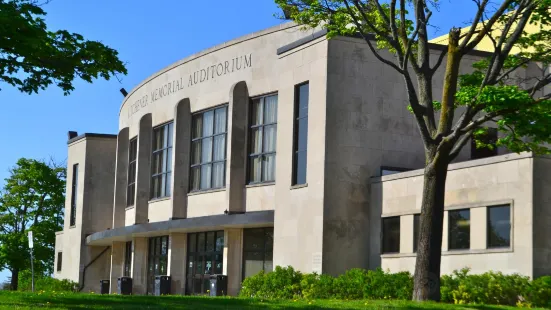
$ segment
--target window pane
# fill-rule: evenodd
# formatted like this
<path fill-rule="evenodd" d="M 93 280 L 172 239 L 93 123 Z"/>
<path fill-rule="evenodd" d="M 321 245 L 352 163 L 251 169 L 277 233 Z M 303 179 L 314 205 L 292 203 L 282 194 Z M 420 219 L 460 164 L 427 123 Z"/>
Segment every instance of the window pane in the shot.
<path fill-rule="evenodd" d="M 216 234 L 216 251 L 220 252 L 223 250 L 224 246 L 224 232 L 222 231 L 218 231 Z"/>
<path fill-rule="evenodd" d="M 151 198 L 156 198 L 159 196 L 160 192 L 160 176 L 156 176 L 152 178 L 152 193 Z"/>
<path fill-rule="evenodd" d="M 213 110 L 203 113 L 203 137 L 212 136 L 213 133 L 214 111 Z"/>
<path fill-rule="evenodd" d="M 198 247 L 198 251 L 200 252 L 205 251 L 205 233 L 198 233 L 198 242 L 197 240 Z"/>
<path fill-rule="evenodd" d="M 216 254 L 214 264 L 215 262 L 214 273 L 217 274 L 222 274 L 223 272 L 223 255 L 221 254 Z"/>
<path fill-rule="evenodd" d="M 272 252 L 273 250 L 273 228 L 266 228 L 265 231 L 266 251 Z"/>
<path fill-rule="evenodd" d="M 258 98 L 260 99 L 255 99 L 252 104 L 251 121 L 251 125 L 257 125 L 262 124 L 263 116 L 263 107 L 262 102 L 263 98 Z"/>
<path fill-rule="evenodd" d="M 308 118 L 303 118 L 298 121 L 298 130 L 297 134 L 298 138 L 297 151 L 302 151 L 307 150 L 307 145 L 308 125 Z"/>
<path fill-rule="evenodd" d="M 400 253 L 400 217 L 390 217 L 388 218 L 383 218 L 383 240 L 382 253 Z"/>
<path fill-rule="evenodd" d="M 215 188 L 219 188 L 224 186 L 224 174 L 225 162 L 218 162 L 213 164 L 213 172 L 212 187 Z"/>
<path fill-rule="evenodd" d="M 256 275 L 257 274 L 261 271 L 264 270 L 264 253 L 262 252 L 245 252 L 244 255 L 244 276 L 245 278 Z"/>
<path fill-rule="evenodd" d="M 168 133 L 167 138 L 167 142 L 166 146 L 169 147 L 173 145 L 173 123 L 169 123 L 167 126 L 167 131 Z"/>
<path fill-rule="evenodd" d="M 510 247 L 511 230 L 510 213 L 510 209 L 509 205 L 504 206 L 488 207 L 488 248 Z"/>
<path fill-rule="evenodd" d="M 298 117 L 303 117 L 308 115 L 308 111 L 309 91 L 309 84 L 304 84 L 299 87 L 299 96 L 298 113 Z"/>
<path fill-rule="evenodd" d="M 262 166 L 261 168 L 261 163 L 262 155 L 254 157 L 250 157 L 250 159 L 249 178 L 251 182 L 260 182 L 261 180 L 261 172 Z"/>
<path fill-rule="evenodd" d="M 163 127 L 162 132 L 162 143 L 161 148 L 166 148 L 168 145 L 169 126 L 167 125 Z"/>
<path fill-rule="evenodd" d="M 248 229 L 244 230 L 244 250 L 247 251 L 264 251 L 265 243 L 265 239 L 264 230 L 265 229 L 262 228 L 258 229 Z"/>
<path fill-rule="evenodd" d="M 470 210 L 459 210 L 457 211 L 448 211 L 449 221 L 449 250 L 460 249 L 470 249 Z"/>
<path fill-rule="evenodd" d="M 219 135 L 214 137 L 214 150 L 213 159 L 214 161 L 223 160 L 225 159 L 225 135 Z"/>
<path fill-rule="evenodd" d="M 224 107 L 225 108 L 220 108 L 215 110 L 215 133 L 221 133 L 226 132 L 226 118 L 227 120 L 226 113 L 226 108 Z"/>
<path fill-rule="evenodd" d="M 207 163 L 212 161 L 212 138 L 206 138 L 202 140 L 202 149 L 201 153 L 202 153 L 201 159 L 201 163 Z"/>
<path fill-rule="evenodd" d="M 208 232 L 206 235 L 206 251 L 210 251 L 210 252 L 214 251 L 215 233 L 216 232 Z"/>
<path fill-rule="evenodd" d="M 200 188 L 203 189 L 207 189 L 211 188 L 211 184 L 212 168 L 211 164 L 201 165 L 201 173 Z"/>
<path fill-rule="evenodd" d="M 154 130 L 153 145 L 153 151 L 158 150 L 162 148 L 162 127 Z"/>
<path fill-rule="evenodd" d="M 199 138 L 203 136 L 202 133 L 203 122 L 202 119 L 202 114 L 201 114 L 194 116 L 192 134 L 192 138 Z"/>
<path fill-rule="evenodd" d="M 307 171 L 307 153 L 306 151 L 302 151 L 295 154 L 296 169 L 295 174 L 295 184 L 304 184 L 306 183 Z"/>
<path fill-rule="evenodd" d="M 197 242 L 196 244 L 197 238 L 197 234 L 190 234 L 188 238 L 189 245 L 188 246 L 188 251 L 191 252 L 196 252 L 197 250 L 196 245 L 197 247 Z"/>
<path fill-rule="evenodd" d="M 159 197 L 163 197 L 165 193 L 166 185 L 166 174 L 162 174 L 161 176 L 160 174 L 160 188 L 158 194 L 155 196 Z"/>
<path fill-rule="evenodd" d="M 270 251 L 265 253 L 264 270 L 265 272 L 269 272 L 273 271 L 273 252 Z"/>
<path fill-rule="evenodd" d="M 264 124 L 276 123 L 277 121 L 277 102 L 278 98 L 276 94 L 275 96 L 273 96 L 265 97 L 264 114 Z"/>
<path fill-rule="evenodd" d="M 251 154 L 258 154 L 262 152 L 262 127 L 258 128 L 251 129 L 251 144 L 250 142 L 251 148 Z"/>
<path fill-rule="evenodd" d="M 276 139 L 277 129 L 276 125 L 274 125 L 264 126 L 263 152 L 275 152 L 276 150 Z"/>
<path fill-rule="evenodd" d="M 272 155 L 267 155 L 263 156 L 262 165 L 262 181 L 274 181 L 275 179 L 275 154 L 270 154 Z"/>
<path fill-rule="evenodd" d="M 192 165 L 199 164 L 201 163 L 201 140 L 199 140 L 192 142 L 192 144 L 191 161 Z"/>
<path fill-rule="evenodd" d="M 201 167 L 199 166 L 197 167 L 195 167 L 191 168 L 191 190 L 199 190 L 200 188 L 200 171 Z"/>
<path fill-rule="evenodd" d="M 418 242 L 419 238 L 420 220 L 420 216 L 419 214 L 415 214 L 414 217 L 414 225 L 413 248 L 414 253 L 417 252 Z"/>
<path fill-rule="evenodd" d="M 171 174 L 170 172 L 166 174 L 165 196 L 167 196 L 167 197 L 171 195 Z"/>

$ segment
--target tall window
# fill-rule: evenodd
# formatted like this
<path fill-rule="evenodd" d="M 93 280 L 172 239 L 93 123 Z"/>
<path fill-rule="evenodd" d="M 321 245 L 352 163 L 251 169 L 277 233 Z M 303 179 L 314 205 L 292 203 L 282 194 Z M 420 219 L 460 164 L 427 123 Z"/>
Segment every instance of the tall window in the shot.
<path fill-rule="evenodd" d="M 413 250 L 416 254 L 418 245 L 420 232 L 419 233 L 420 225 L 420 214 L 415 214 L 414 217 L 414 235 L 413 237 L 414 239 Z"/>
<path fill-rule="evenodd" d="M 277 108 L 278 98 L 276 94 L 255 99 L 252 101 L 250 125 L 250 140 L 249 165 L 249 179 L 250 183 L 254 183 L 275 181 L 276 138 L 277 126 Z"/>
<path fill-rule="evenodd" d="M 130 141 L 129 146 L 129 154 L 128 177 L 127 202 L 127 206 L 131 206 L 134 205 L 135 201 L 136 164 L 137 154 L 137 138 L 135 138 Z"/>
<path fill-rule="evenodd" d="M 155 276 L 162 275 L 167 275 L 168 257 L 168 252 L 169 236 L 160 236 L 158 237 L 153 237 L 149 238 L 148 257 L 148 275 L 147 290 L 147 294 L 153 294 L 154 292 Z"/>
<path fill-rule="evenodd" d="M 153 134 L 153 148 L 152 169 L 151 192 L 151 197 L 152 199 L 171 196 L 171 179 L 172 157 L 172 145 L 173 123 L 169 123 L 162 126 L 155 128 Z"/>
<path fill-rule="evenodd" d="M 124 268 L 123 276 L 127 277 L 131 277 L 131 271 L 132 251 L 132 241 L 129 241 L 125 243 L 125 249 Z"/>
<path fill-rule="evenodd" d="M 260 228 L 244 229 L 243 236 L 244 234 L 243 249 L 243 279 L 257 274 L 261 271 L 269 272 L 273 270 L 273 227 L 268 228 Z"/>
<path fill-rule="evenodd" d="M 503 206 L 495 206 L 487 208 L 487 236 L 488 248 L 497 248 L 510 247 L 511 232 L 510 211 L 510 205 L 505 205 Z"/>
<path fill-rule="evenodd" d="M 292 183 L 293 185 L 306 184 L 307 180 L 307 147 L 308 125 L 308 112 L 309 90 L 309 83 L 295 86 L 295 110 L 294 131 L 293 178 Z"/>
<path fill-rule="evenodd" d="M 495 156 L 497 155 L 497 148 L 494 146 L 493 148 L 485 147 L 477 148 L 476 143 L 473 138 L 471 141 L 471 159 L 477 159 Z M 482 142 L 489 145 L 493 145 L 497 142 L 498 136 L 496 128 L 487 128 L 487 132 L 483 136 L 479 137 Z"/>
<path fill-rule="evenodd" d="M 382 224 L 383 226 L 382 251 L 383 254 L 388 253 L 400 253 L 400 217 L 398 216 L 394 217 L 383 218 Z"/>
<path fill-rule="evenodd" d="M 224 234 L 224 230 L 216 231 L 192 233 L 188 233 L 187 266 L 187 280 L 186 290 L 187 294 L 207 294 L 210 289 L 210 276 L 216 274 L 223 274 Z"/>
<path fill-rule="evenodd" d="M 212 109 L 193 116 L 192 135 L 191 176 L 191 181 L 190 183 L 192 191 L 220 188 L 225 186 L 226 147 L 227 117 L 227 105 L 223 107 Z"/>
<path fill-rule="evenodd" d="M 448 220 L 449 232 L 448 236 L 449 240 L 448 245 L 448 249 L 451 250 L 470 249 L 470 209 L 466 209 L 462 210 L 450 211 L 448 213 Z"/>
<path fill-rule="evenodd" d="M 76 224 L 77 201 L 78 189 L 78 172 L 79 164 L 74 164 L 73 167 L 72 179 L 71 200 L 70 221 L 70 226 L 75 226 Z"/>
<path fill-rule="evenodd" d="M 56 267 L 57 272 L 60 272 L 62 269 L 62 252 L 58 252 L 57 255 L 57 269 Z"/>

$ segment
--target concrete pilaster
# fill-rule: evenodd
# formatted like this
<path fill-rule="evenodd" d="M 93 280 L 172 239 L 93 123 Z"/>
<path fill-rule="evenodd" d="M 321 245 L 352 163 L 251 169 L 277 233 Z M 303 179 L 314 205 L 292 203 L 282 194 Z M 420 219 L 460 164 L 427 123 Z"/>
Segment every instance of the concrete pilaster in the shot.
<path fill-rule="evenodd" d="M 242 273 L 243 236 L 243 229 L 226 229 L 224 232 L 224 249 L 223 266 L 224 274 L 228 276 L 228 295 L 235 296 L 239 293 L 241 283 Z"/>
<path fill-rule="evenodd" d="M 129 132 L 128 127 L 121 129 L 117 138 L 117 153 L 116 164 L 115 189 L 113 215 L 113 228 L 124 227 L 125 222 L 126 195 L 128 182 L 127 178 L 128 170 Z"/>
<path fill-rule="evenodd" d="M 175 131 L 173 165 L 172 171 L 177 173 L 173 173 L 174 179 L 172 191 L 173 198 L 172 199 L 172 217 L 181 218 L 187 218 L 187 196 L 189 189 L 189 181 L 191 134 L 191 125 L 192 121 L 190 109 L 190 100 L 187 98 L 179 102 L 176 107 L 175 116 Z"/>
<path fill-rule="evenodd" d="M 246 184 L 247 149 L 246 144 L 248 125 L 248 107 L 250 103 L 247 85 L 243 80 L 233 85 L 230 91 L 230 97 L 228 113 L 228 137 L 226 181 L 229 208 L 229 211 L 238 212 L 243 212 L 246 210 L 245 203 L 244 188 Z"/>
<path fill-rule="evenodd" d="M 110 280 L 110 293 L 117 293 L 117 284 L 118 278 L 122 277 L 123 273 L 124 263 L 124 256 L 125 242 L 113 242 L 111 249 L 111 257 Z"/>
<path fill-rule="evenodd" d="M 137 171 L 136 189 L 135 214 L 135 224 L 146 223 L 148 219 L 148 203 L 150 196 L 151 163 L 152 146 L 151 148 L 152 130 L 152 116 L 150 113 L 145 115 L 141 118 L 138 138 Z"/>
<path fill-rule="evenodd" d="M 171 276 L 172 283 L 171 284 L 171 293 L 174 294 L 185 295 L 186 273 L 186 266 L 187 244 L 187 233 L 173 233 L 169 235 L 168 263 L 167 274 Z"/>
<path fill-rule="evenodd" d="M 148 242 L 148 238 L 143 238 L 133 238 L 132 247 L 132 265 L 131 272 L 133 280 L 133 294 L 138 295 L 147 293 L 147 264 Z"/>

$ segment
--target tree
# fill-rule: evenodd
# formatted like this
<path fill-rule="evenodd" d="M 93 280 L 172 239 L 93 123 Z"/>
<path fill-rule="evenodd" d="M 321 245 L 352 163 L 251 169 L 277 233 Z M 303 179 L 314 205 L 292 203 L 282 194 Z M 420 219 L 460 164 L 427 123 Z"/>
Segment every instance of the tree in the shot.
<path fill-rule="evenodd" d="M 48 164 L 44 162 L 31 159 L 21 158 L 10 172 L 10 176 L 6 179 L 6 183 L 0 195 L 0 270 L 7 269 L 11 272 L 10 289 L 17 290 L 18 286 L 19 272 L 30 268 L 30 255 L 27 232 L 33 230 L 34 248 L 34 268 L 37 275 L 48 275 L 53 272 L 55 239 L 55 232 L 63 229 L 63 220 L 65 181 L 66 172 L 65 168 L 53 163 Z"/>
<path fill-rule="evenodd" d="M 30 94 L 35 93 L 54 83 L 63 90 L 65 96 L 74 90 L 73 83 L 76 76 L 90 83 L 99 77 L 109 80 L 111 76 L 118 73 L 127 74 L 125 66 L 118 58 L 118 52 L 99 42 L 85 40 L 82 35 L 63 30 L 49 31 L 43 17 L 47 14 L 36 0 L 0 0 L 0 81 L 16 87 L 22 92 Z"/>
<path fill-rule="evenodd" d="M 328 37 L 339 35 L 360 35 L 378 60 L 402 75 L 409 102 L 408 108 L 414 116 L 420 132 L 425 151 L 424 181 L 419 239 L 415 270 L 413 300 L 440 299 L 440 271 L 445 187 L 448 165 L 456 157 L 467 142 L 474 138 L 479 147 L 505 147 L 515 152 L 530 151 L 540 155 L 550 153 L 545 144 L 551 142 L 551 96 L 543 94 L 542 89 L 551 82 L 551 74 L 548 69 L 551 62 L 550 0 L 473 0 L 474 7 L 471 27 L 463 33 L 461 29 L 453 27 L 449 32 L 448 46 L 438 55 L 432 57 L 427 28 L 431 26 L 430 19 L 439 4 L 439 0 L 274 0 L 287 16 L 305 27 L 323 27 L 328 30 Z M 482 40 L 490 40 L 494 49 L 490 56 L 475 64 L 470 74 L 460 75 L 459 70 L 464 56 L 474 50 Z M 541 76 L 521 80 L 516 73 L 530 63 L 537 63 L 542 69 Z M 436 72 L 444 63 L 443 92 L 439 101 L 434 98 L 432 87 Z M 493 123 L 502 135 L 493 145 L 482 139 L 488 125 Z M 528 25 L 537 25 L 537 31 L 531 33 L 524 31 Z"/>

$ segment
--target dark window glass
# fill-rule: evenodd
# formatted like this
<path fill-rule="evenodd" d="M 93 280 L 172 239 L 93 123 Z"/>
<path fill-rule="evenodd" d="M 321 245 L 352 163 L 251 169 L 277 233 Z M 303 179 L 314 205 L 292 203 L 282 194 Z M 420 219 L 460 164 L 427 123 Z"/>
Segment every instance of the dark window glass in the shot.
<path fill-rule="evenodd" d="M 191 161 L 190 182 L 190 187 L 191 191 L 203 190 L 217 188 L 225 187 L 226 152 L 227 114 L 227 105 L 200 113 L 193 116 L 192 127 Z"/>
<path fill-rule="evenodd" d="M 62 252 L 58 252 L 57 255 L 57 272 L 60 272 L 62 269 Z"/>
<path fill-rule="evenodd" d="M 411 169 L 396 167 L 388 167 L 384 166 L 382 167 L 380 172 L 381 176 L 389 175 L 403 172 L 411 170 Z"/>
<path fill-rule="evenodd" d="M 418 252 L 417 251 L 418 244 L 419 240 L 420 219 L 420 214 L 415 214 L 414 217 L 414 231 L 413 242 L 414 240 L 413 249 L 414 253 Z"/>
<path fill-rule="evenodd" d="M 309 90 L 309 85 L 307 82 L 306 84 L 302 84 L 295 87 L 295 110 L 294 133 L 293 162 L 293 177 L 292 184 L 294 185 L 307 183 L 307 148 L 308 126 L 308 112 Z"/>
<path fill-rule="evenodd" d="M 389 217 L 387 218 L 383 218 L 382 224 L 383 226 L 382 254 L 389 253 L 400 253 L 400 217 Z"/>
<path fill-rule="evenodd" d="M 155 276 L 167 274 L 168 250 L 168 236 L 160 236 L 158 237 L 153 237 L 149 238 L 148 272 L 147 294 L 153 294 L 154 292 Z"/>
<path fill-rule="evenodd" d="M 186 294 L 205 295 L 210 288 L 210 275 L 217 274 L 223 274 L 224 231 L 215 231 L 211 232 L 188 233 L 187 261 Z"/>
<path fill-rule="evenodd" d="M 269 272 L 273 270 L 273 227 L 268 228 L 258 228 L 244 229 L 243 236 L 244 236 L 243 247 L 243 279 L 257 274 L 261 271 Z"/>
<path fill-rule="evenodd" d="M 487 224 L 488 244 L 487 248 L 496 248 L 509 247 L 510 245 L 511 232 L 510 211 L 510 205 L 505 205 L 503 206 L 495 206 L 487 208 L 487 218 L 488 222 Z"/>
<path fill-rule="evenodd" d="M 78 191 L 78 176 L 79 164 L 74 164 L 73 166 L 72 181 L 71 203 L 70 218 L 70 226 L 75 226 L 76 224 L 77 201 Z"/>
<path fill-rule="evenodd" d="M 470 249 L 470 209 L 464 210 L 448 211 L 449 239 L 448 248 L 449 250 Z"/>
<path fill-rule="evenodd" d="M 277 127 L 277 107 L 278 99 L 277 95 L 272 95 L 253 99 L 251 106 L 249 158 L 249 182 L 254 183 L 275 181 L 275 166 Z"/>
<path fill-rule="evenodd" d="M 491 157 L 497 155 L 497 147 L 495 147 L 497 140 L 498 136 L 496 128 L 488 128 L 486 134 L 483 136 L 479 137 L 479 139 L 486 144 L 494 145 L 494 147 L 492 148 L 485 147 L 477 148 L 475 140 L 471 138 L 471 159 L 477 159 Z"/>
<path fill-rule="evenodd" d="M 123 275 L 126 277 L 131 277 L 131 272 L 132 252 L 132 242 L 130 241 L 125 243 L 124 270 Z"/>
<path fill-rule="evenodd" d="M 153 147 L 152 162 L 151 166 L 152 170 L 151 189 L 151 197 L 152 199 L 164 197 L 169 197 L 171 194 L 171 180 L 172 158 L 173 123 L 169 123 L 162 126 L 155 128 L 153 132 Z"/>
<path fill-rule="evenodd" d="M 133 206 L 135 202 L 136 177 L 136 171 L 137 149 L 137 138 L 133 138 L 129 143 L 129 159 L 128 172 L 128 176 L 127 183 L 128 181 L 127 198 L 127 206 Z"/>

